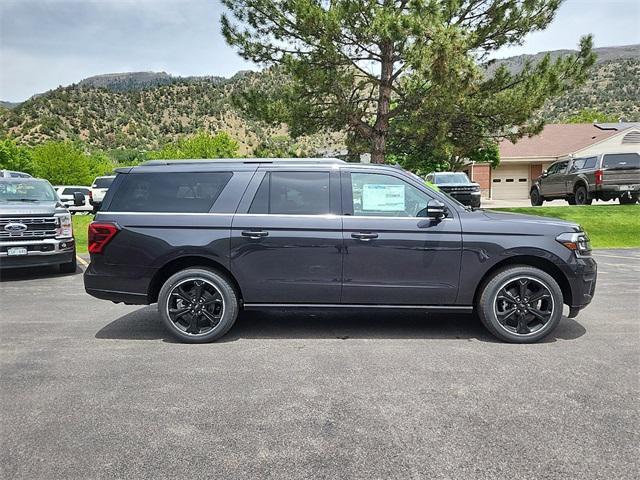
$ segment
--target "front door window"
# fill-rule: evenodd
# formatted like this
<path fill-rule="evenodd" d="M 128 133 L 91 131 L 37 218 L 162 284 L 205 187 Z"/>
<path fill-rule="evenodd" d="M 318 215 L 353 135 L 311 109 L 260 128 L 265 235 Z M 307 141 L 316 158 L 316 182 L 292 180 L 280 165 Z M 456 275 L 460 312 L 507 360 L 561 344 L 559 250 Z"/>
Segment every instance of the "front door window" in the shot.
<path fill-rule="evenodd" d="M 404 181 L 391 175 L 368 173 L 352 173 L 352 189 L 353 215 L 358 216 L 410 217 L 416 217 L 421 211 L 425 209 L 430 198 L 424 192 Z"/>

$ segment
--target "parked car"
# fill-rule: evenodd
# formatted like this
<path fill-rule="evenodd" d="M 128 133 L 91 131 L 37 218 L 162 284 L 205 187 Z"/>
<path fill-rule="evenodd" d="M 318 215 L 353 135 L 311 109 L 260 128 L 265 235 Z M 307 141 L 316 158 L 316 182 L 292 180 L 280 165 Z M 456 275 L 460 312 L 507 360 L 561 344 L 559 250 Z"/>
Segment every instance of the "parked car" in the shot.
<path fill-rule="evenodd" d="M 596 265 L 586 233 L 575 223 L 526 215 L 473 210 L 425 184 L 420 178 L 399 168 L 385 165 L 351 164 L 336 160 L 287 160 L 150 161 L 139 166 L 120 169 L 87 235 L 91 262 L 84 275 L 85 291 L 98 298 L 130 304 L 158 304 L 159 315 L 170 332 L 182 341 L 197 343 L 218 339 L 231 328 L 240 309 L 293 308 L 422 309 L 426 311 L 476 312 L 489 331 L 502 340 L 519 343 L 535 342 L 550 333 L 561 319 L 563 304 L 567 304 L 572 318 L 593 299 L 596 282 Z"/>
<path fill-rule="evenodd" d="M 426 176 L 427 181 L 435 185 L 441 190 L 453 197 L 461 203 L 475 208 L 479 208 L 481 204 L 481 193 L 479 184 L 471 182 L 464 172 L 433 172 Z"/>
<path fill-rule="evenodd" d="M 534 183 L 530 192 L 531 204 L 535 206 L 542 205 L 545 200 L 564 199 L 573 205 L 589 205 L 594 200 L 602 200 L 606 201 L 618 199 L 621 204 L 632 204 L 638 202 L 640 197 L 640 153 L 611 153 L 587 157 L 574 158 L 553 163 Z"/>
<path fill-rule="evenodd" d="M 84 212 L 93 212 L 93 207 L 90 202 L 91 196 L 91 191 L 90 187 L 84 186 L 54 186 L 55 189 L 61 202 L 68 208 L 71 213 Z M 81 193 L 84 197 L 84 204 L 79 206 L 75 206 L 75 193 Z"/>
<path fill-rule="evenodd" d="M 104 198 L 109 188 L 115 177 L 116 176 L 101 176 L 95 178 L 91 187 L 90 196 L 90 203 L 93 208 L 93 213 L 96 213 L 100 208 L 102 204 Z"/>
<path fill-rule="evenodd" d="M 76 272 L 76 249 L 70 212 L 59 200 L 53 188 L 47 180 L 33 178 L 0 178 L 0 269 L 57 265 L 63 273 Z M 84 203 L 83 195 L 76 193 L 75 198 L 76 204 Z"/>
<path fill-rule="evenodd" d="M 24 172 L 14 171 L 3 169 L 1 170 L 0 171 L 0 178 L 30 178 L 33 177 L 29 174 Z"/>

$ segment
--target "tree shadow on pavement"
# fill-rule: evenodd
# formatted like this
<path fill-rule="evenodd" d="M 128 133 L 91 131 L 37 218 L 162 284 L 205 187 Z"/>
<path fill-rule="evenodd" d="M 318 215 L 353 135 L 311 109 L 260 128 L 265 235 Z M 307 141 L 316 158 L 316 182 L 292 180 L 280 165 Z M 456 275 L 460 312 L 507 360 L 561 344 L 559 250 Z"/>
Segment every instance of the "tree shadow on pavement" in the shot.
<path fill-rule="evenodd" d="M 26 281 L 31 280 L 53 278 L 64 277 L 82 274 L 84 270 L 78 265 L 74 273 L 60 273 L 58 266 L 54 265 L 55 266 L 35 267 L 14 268 L 5 270 L 0 270 L 0 283 L 5 282 Z"/>
<path fill-rule="evenodd" d="M 416 339 L 428 340 L 437 339 L 475 340 L 494 343 L 499 341 L 487 332 L 475 315 L 453 314 L 427 314 L 417 311 L 358 311 L 296 310 L 267 310 L 241 312 L 234 326 L 219 342 L 231 342 L 243 339 Z M 104 327 L 94 336 L 99 339 L 154 340 L 176 342 L 162 324 L 154 305 L 134 311 L 115 320 Z M 564 317 L 559 325 L 542 343 L 577 339 L 586 333 L 586 329 L 575 320 Z"/>

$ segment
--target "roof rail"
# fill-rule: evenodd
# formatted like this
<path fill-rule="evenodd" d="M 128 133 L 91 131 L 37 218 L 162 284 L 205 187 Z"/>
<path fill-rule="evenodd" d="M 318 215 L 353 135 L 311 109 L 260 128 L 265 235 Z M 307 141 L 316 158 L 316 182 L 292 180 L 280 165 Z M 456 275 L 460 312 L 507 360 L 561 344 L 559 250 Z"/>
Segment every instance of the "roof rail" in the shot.
<path fill-rule="evenodd" d="M 329 158 L 319 157 L 317 158 L 230 158 L 208 159 L 192 159 L 170 160 L 149 160 L 139 165 L 146 166 L 171 165 L 190 164 L 215 163 L 241 163 L 245 164 L 266 163 L 276 164 L 281 163 L 305 163 L 312 164 L 316 163 L 343 164 L 347 162 L 336 158 Z"/>

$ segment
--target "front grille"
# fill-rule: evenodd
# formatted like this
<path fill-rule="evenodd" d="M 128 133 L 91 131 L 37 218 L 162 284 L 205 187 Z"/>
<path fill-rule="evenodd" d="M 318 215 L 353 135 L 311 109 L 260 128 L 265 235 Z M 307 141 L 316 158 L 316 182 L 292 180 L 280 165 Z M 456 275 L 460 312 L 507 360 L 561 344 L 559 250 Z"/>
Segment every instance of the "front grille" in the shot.
<path fill-rule="evenodd" d="M 56 234 L 56 229 L 58 226 L 58 219 L 55 217 L 20 217 L 10 218 L 4 217 L 0 219 L 0 240 L 11 241 L 28 240 L 48 238 L 54 238 Z M 21 223 L 28 228 L 22 231 L 9 231 L 5 230 L 5 226 L 11 223 Z"/>
<path fill-rule="evenodd" d="M 477 191 L 474 187 L 441 187 L 442 190 L 448 193 L 473 193 L 471 192 Z"/>

